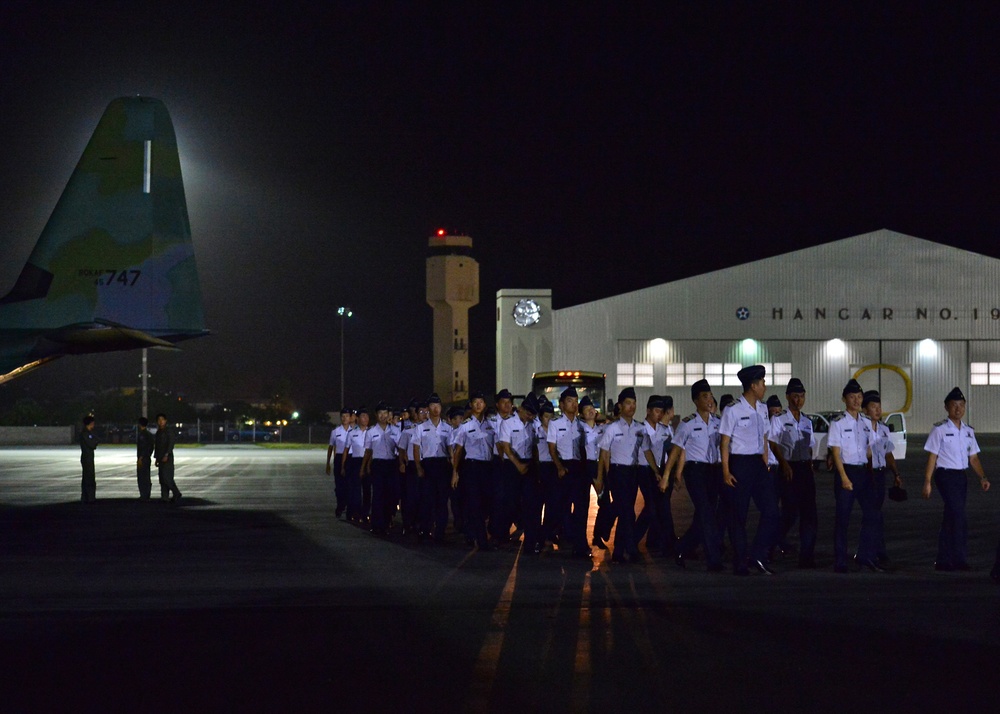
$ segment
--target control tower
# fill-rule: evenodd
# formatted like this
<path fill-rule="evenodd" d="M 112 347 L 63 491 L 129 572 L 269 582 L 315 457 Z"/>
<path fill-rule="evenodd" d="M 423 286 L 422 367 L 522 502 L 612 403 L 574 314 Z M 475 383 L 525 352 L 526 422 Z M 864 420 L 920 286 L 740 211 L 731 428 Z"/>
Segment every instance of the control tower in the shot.
<path fill-rule="evenodd" d="M 468 310 L 479 303 L 479 267 L 477 261 L 471 257 L 472 241 L 471 237 L 449 235 L 442 229 L 428 239 L 429 253 L 426 263 L 426 275 L 427 279 L 426 298 L 433 311 L 433 350 L 434 390 L 445 403 L 467 401 L 469 394 L 469 350 Z"/>

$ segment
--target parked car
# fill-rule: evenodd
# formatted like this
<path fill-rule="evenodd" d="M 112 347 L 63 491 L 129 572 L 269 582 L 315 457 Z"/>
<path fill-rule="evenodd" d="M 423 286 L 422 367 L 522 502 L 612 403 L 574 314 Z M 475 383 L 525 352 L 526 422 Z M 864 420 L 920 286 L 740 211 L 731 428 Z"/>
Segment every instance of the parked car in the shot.
<path fill-rule="evenodd" d="M 826 411 L 818 413 L 805 413 L 812 420 L 815 440 L 813 456 L 814 461 L 825 463 L 827 457 L 830 422 L 837 416 L 843 413 L 842 411 Z M 890 429 L 890 438 L 893 443 L 893 455 L 896 460 L 903 460 L 906 456 L 907 446 L 906 417 L 901 413 L 893 413 L 883 416 L 883 420 Z"/>

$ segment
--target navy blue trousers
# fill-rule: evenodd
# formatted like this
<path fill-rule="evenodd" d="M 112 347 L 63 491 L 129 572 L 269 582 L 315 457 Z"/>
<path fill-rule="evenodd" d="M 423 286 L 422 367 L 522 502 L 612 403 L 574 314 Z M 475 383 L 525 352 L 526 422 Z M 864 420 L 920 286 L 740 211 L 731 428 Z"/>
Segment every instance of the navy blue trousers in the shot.
<path fill-rule="evenodd" d="M 359 520 L 364 517 L 362 483 L 360 475 L 360 470 L 363 458 L 348 456 L 344 469 L 345 486 L 347 493 L 347 517 L 352 520 Z"/>
<path fill-rule="evenodd" d="M 611 500 L 610 490 L 605 477 L 604 490 L 597 498 L 598 507 L 593 530 L 593 537 L 606 541 L 610 540 L 611 532 L 614 525 L 615 515 Z M 586 469 L 592 483 L 596 478 L 599 462 L 587 460 Z"/>
<path fill-rule="evenodd" d="M 865 465 L 844 465 L 845 472 L 853 487 L 850 491 L 842 488 L 840 475 L 834 474 L 834 486 L 836 506 L 834 541 L 835 549 L 835 564 L 840 567 L 847 567 L 849 560 L 847 545 L 847 531 L 854 502 L 856 499 L 862 509 L 862 522 L 857 553 L 858 560 L 862 562 L 874 561 L 876 557 L 876 541 L 878 525 L 878 519 L 875 503 L 874 477 Z"/>
<path fill-rule="evenodd" d="M 615 535 L 613 557 L 629 556 L 635 558 L 638 554 L 634 533 L 636 516 L 635 511 L 635 504 L 638 491 L 638 466 L 625 466 L 612 464 L 607 475 L 607 481 L 611 494 L 614 510 L 618 523 Z"/>
<path fill-rule="evenodd" d="M 399 483 L 398 462 L 394 459 L 371 459 L 372 500 L 372 528 L 381 531 L 387 530 L 391 524 L 399 499 Z"/>
<path fill-rule="evenodd" d="M 722 497 L 729 512 L 729 528 L 734 554 L 733 563 L 735 572 L 739 572 L 746 568 L 750 559 L 766 561 L 768 550 L 773 543 L 780 523 L 780 517 L 772 479 L 761 456 L 731 454 L 729 458 L 730 471 L 737 482 L 734 488 L 723 484 Z M 751 499 L 761 514 L 753 543 L 748 547 L 746 524 Z"/>
<path fill-rule="evenodd" d="M 793 474 L 792 481 L 787 481 L 779 471 L 778 480 L 781 511 L 781 527 L 778 542 L 783 542 L 798 519 L 799 523 L 799 560 L 809 562 L 813 561 L 817 537 L 818 525 L 815 478 L 811 461 L 790 462 Z"/>
<path fill-rule="evenodd" d="M 538 466 L 539 470 L 541 505 L 544 509 L 541 536 L 542 541 L 554 541 L 562 529 L 562 522 L 560 510 L 560 483 L 554 462 L 548 461 L 541 461 Z"/>
<path fill-rule="evenodd" d="M 347 508 L 349 499 L 347 494 L 346 481 L 342 464 L 342 454 L 335 453 L 333 457 L 334 490 L 336 499 L 336 515 L 341 515 Z"/>
<path fill-rule="evenodd" d="M 592 482 L 586 468 L 586 462 L 573 460 L 562 462 L 568 471 L 562 479 L 562 495 L 564 499 L 561 509 L 563 516 L 563 531 L 575 553 L 592 552 L 587 537 L 587 520 L 589 512 Z"/>
<path fill-rule="evenodd" d="M 887 558 L 887 552 L 885 540 L 884 514 L 882 510 L 887 492 L 886 467 L 873 469 L 874 504 L 877 516 L 875 545 L 877 558 L 882 559 Z"/>
<path fill-rule="evenodd" d="M 656 477 L 652 470 L 646 465 L 638 468 L 638 489 L 643 494 L 644 504 L 636 520 L 634 536 L 637 544 L 646 536 L 646 548 L 649 553 L 658 552 L 673 553 L 676 539 L 670 503 L 673 491 L 672 483 L 663 493 L 659 490 Z"/>
<path fill-rule="evenodd" d="M 488 543 L 486 525 L 487 509 L 493 489 L 492 479 L 493 467 L 491 462 L 465 459 L 460 478 L 460 484 L 463 488 L 463 504 L 465 520 L 465 535 L 474 540 L 479 547 L 486 547 Z"/>
<path fill-rule="evenodd" d="M 523 477 L 511 461 L 505 459 L 494 479 L 493 515 L 490 520 L 490 534 L 496 541 L 507 541 L 510 537 L 511 529 L 515 522 L 520 522 L 521 481 Z"/>
<path fill-rule="evenodd" d="M 718 522 L 719 501 L 722 484 L 721 464 L 686 462 L 684 469 L 684 482 L 695 511 L 691 526 L 678 543 L 678 548 L 681 553 L 687 554 L 693 552 L 700 543 L 703 548 L 707 564 L 712 567 L 721 564 L 721 528 L 725 525 Z"/>
<path fill-rule="evenodd" d="M 424 480 L 418 477 L 415 464 L 412 460 L 408 460 L 405 467 L 405 473 L 401 475 L 400 507 L 403 527 L 409 531 L 416 529 L 420 519 L 421 497 L 421 482 Z"/>
<path fill-rule="evenodd" d="M 944 512 L 939 537 L 937 564 L 956 567 L 967 565 L 967 532 L 966 503 L 968 487 L 968 479 L 964 470 L 954 470 L 937 468 L 934 473 L 934 478 L 944 503 Z"/>

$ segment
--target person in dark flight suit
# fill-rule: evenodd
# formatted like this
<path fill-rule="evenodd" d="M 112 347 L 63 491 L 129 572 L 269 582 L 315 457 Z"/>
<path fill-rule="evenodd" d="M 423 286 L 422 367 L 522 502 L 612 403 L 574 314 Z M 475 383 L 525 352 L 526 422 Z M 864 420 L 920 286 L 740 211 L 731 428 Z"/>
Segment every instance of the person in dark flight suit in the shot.
<path fill-rule="evenodd" d="M 137 440 L 137 484 L 141 500 L 149 500 L 151 496 L 151 474 L 152 456 L 154 449 L 154 436 L 148 430 L 148 419 L 142 416 L 138 421 Z"/>

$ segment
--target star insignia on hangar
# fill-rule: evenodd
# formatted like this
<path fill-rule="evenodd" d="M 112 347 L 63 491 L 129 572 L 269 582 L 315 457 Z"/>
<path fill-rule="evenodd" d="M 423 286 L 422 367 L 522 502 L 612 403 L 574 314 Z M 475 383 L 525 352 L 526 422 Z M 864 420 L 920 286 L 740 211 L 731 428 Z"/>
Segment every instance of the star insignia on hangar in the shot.
<path fill-rule="evenodd" d="M 739 307 L 736 311 L 736 316 L 738 320 L 744 321 L 749 319 L 750 313 L 749 309 L 745 307 Z"/>

